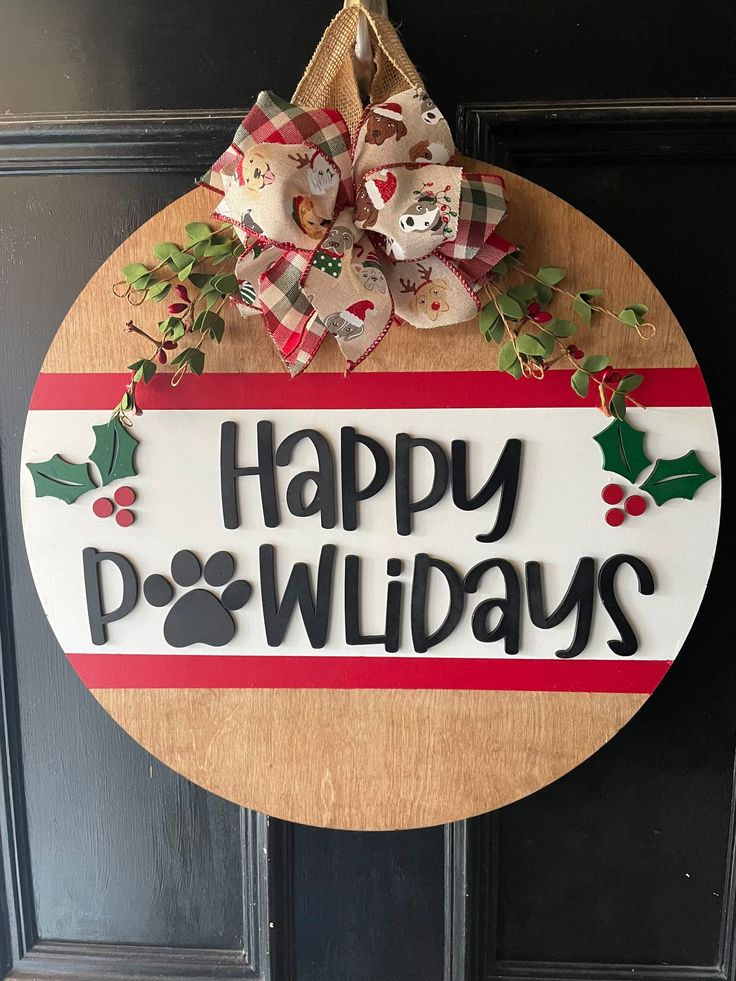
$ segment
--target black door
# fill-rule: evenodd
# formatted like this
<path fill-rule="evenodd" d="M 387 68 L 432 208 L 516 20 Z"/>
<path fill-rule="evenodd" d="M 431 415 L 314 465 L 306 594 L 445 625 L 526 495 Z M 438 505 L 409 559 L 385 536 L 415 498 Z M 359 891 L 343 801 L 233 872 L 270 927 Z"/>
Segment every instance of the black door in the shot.
<path fill-rule="evenodd" d="M 289 96 L 336 4 L 310 0 L 226 0 L 218 5 L 129 0 L 118 5 L 87 0 L 5 0 L 0 9 L 0 633 L 2 659 L 0 974 L 11 978 L 88 979 L 270 978 L 276 981 L 474 981 L 485 979 L 731 978 L 733 974 L 735 673 L 731 557 L 725 533 L 703 609 L 681 658 L 640 714 L 611 744 L 559 783 L 513 806 L 457 826 L 391 834 L 340 833 L 287 825 L 238 809 L 177 777 L 136 745 L 103 713 L 67 665 L 44 619 L 27 569 L 19 519 L 18 462 L 26 405 L 47 346 L 69 305 L 101 260 L 139 224 L 187 188 L 225 144 L 260 87 Z M 394 1 L 389 8 L 436 101 L 457 125 L 460 146 L 549 187 L 595 219 L 633 254 L 672 304 L 705 370 L 720 427 L 727 534 L 733 457 L 734 291 L 733 211 L 736 182 L 735 9 L 729 0 L 558 0 L 500 0 L 492 4 Z"/>

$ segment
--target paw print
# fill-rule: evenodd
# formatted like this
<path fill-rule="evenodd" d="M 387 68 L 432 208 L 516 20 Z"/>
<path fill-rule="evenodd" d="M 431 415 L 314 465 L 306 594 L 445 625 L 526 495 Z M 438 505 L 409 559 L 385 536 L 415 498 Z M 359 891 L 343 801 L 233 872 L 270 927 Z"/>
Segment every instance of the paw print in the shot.
<path fill-rule="evenodd" d="M 190 550 L 181 550 L 173 558 L 171 564 L 171 577 L 177 585 L 189 589 L 174 604 L 168 612 L 163 629 L 165 639 L 170 646 L 180 648 L 199 643 L 217 647 L 226 645 L 235 635 L 235 624 L 230 613 L 241 609 L 247 602 L 251 593 L 251 584 L 241 579 L 232 581 L 235 571 L 234 559 L 228 552 L 220 551 L 210 557 L 204 567 L 204 579 L 208 586 L 218 588 L 228 584 L 219 597 L 205 588 L 190 588 L 202 578 L 202 567 L 197 557 Z M 174 589 L 167 578 L 159 574 L 154 574 L 146 578 L 143 587 L 144 597 L 151 606 L 160 607 L 168 605 L 174 597 Z"/>

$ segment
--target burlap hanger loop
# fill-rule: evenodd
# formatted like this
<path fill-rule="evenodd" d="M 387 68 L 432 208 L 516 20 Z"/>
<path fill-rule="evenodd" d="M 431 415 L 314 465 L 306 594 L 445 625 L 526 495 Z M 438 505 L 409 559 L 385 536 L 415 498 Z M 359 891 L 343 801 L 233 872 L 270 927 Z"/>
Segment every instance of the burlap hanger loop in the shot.
<path fill-rule="evenodd" d="M 366 25 L 373 52 L 375 71 L 370 88 L 370 102 L 377 103 L 386 101 L 397 93 L 423 84 L 419 73 L 409 57 L 395 29 L 387 17 L 373 10 L 360 0 L 347 0 L 345 7 L 336 15 L 326 29 L 292 97 L 293 102 L 308 108 L 335 108 L 342 114 L 351 132 L 355 132 L 364 107 L 354 61 L 357 40 L 360 35 L 365 36 Z"/>

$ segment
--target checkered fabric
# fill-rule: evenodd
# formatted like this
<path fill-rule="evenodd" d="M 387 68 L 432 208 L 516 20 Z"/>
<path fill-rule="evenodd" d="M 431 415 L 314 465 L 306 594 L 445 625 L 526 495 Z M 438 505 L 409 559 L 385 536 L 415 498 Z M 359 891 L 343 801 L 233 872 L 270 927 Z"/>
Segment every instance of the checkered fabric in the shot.
<path fill-rule="evenodd" d="M 446 122 L 435 105 L 421 89 L 410 89 L 366 110 L 352 146 L 348 127 L 337 109 L 306 109 L 263 91 L 239 128 L 231 144 L 200 182 L 224 196 L 216 217 L 233 224 L 249 247 L 236 269 L 244 316 L 259 311 L 287 369 L 294 375 L 308 365 L 328 332 L 335 337 L 351 369 L 369 355 L 394 322 L 407 322 L 419 327 L 439 327 L 472 319 L 478 309 L 477 290 L 498 261 L 515 248 L 494 232 L 507 210 L 503 180 L 494 174 L 468 174 L 448 165 L 454 151 Z"/>

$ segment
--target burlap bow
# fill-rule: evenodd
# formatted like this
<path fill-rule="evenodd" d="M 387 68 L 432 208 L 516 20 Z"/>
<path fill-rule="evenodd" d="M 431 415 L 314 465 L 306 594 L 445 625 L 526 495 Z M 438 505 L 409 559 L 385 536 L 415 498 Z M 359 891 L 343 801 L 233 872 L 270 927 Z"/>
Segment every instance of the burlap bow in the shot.
<path fill-rule="evenodd" d="M 235 271 L 239 284 L 239 308 L 245 316 L 261 314 L 288 370 L 294 375 L 308 365 L 327 333 L 334 335 L 351 370 L 369 355 L 393 324 L 408 323 L 420 328 L 445 326 L 473 319 L 479 308 L 478 291 L 492 267 L 514 248 L 494 232 L 506 209 L 503 180 L 497 175 L 468 173 L 449 163 L 455 151 L 449 128 L 440 111 L 421 89 L 413 88 L 366 109 L 353 142 L 344 119 L 335 109 L 306 109 L 263 92 L 237 132 L 231 145 L 200 182 L 224 195 L 215 217 L 236 226 L 245 247 Z"/>

